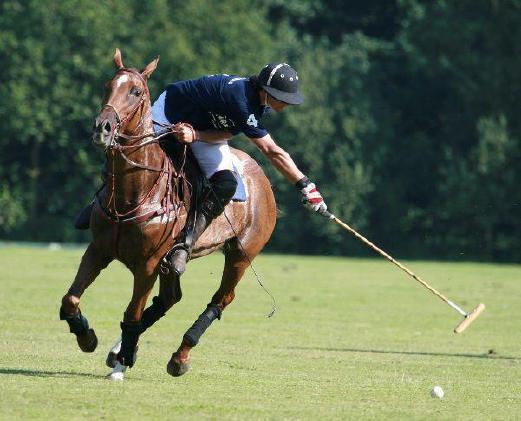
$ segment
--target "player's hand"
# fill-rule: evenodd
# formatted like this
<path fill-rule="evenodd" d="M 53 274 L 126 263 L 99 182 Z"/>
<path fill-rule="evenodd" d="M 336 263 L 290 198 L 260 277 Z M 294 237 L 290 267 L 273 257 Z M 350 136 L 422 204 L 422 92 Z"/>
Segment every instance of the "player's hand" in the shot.
<path fill-rule="evenodd" d="M 193 143 L 197 138 L 196 131 L 190 124 L 186 123 L 178 123 L 172 127 L 172 131 L 177 140 L 181 143 L 188 144 Z"/>
<path fill-rule="evenodd" d="M 306 208 L 319 214 L 324 215 L 327 210 L 327 206 L 324 201 L 322 196 L 316 187 L 314 183 L 310 182 L 310 183 L 300 190 L 302 194 L 302 203 Z"/>

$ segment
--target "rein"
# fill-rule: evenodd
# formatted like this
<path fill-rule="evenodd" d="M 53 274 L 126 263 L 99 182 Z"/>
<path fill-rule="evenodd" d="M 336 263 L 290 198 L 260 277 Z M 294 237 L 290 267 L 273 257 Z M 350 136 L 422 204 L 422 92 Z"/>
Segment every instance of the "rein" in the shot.
<path fill-rule="evenodd" d="M 139 139 L 143 139 L 149 137 L 153 137 L 149 140 L 135 145 L 123 145 L 115 140 L 112 142 L 109 148 L 112 151 L 118 152 L 122 156 L 124 160 L 132 166 L 142 169 L 157 172 L 161 172 L 163 169 L 163 167 L 159 168 L 145 165 L 138 163 L 132 160 L 126 155 L 124 151 L 130 149 L 137 149 L 151 144 L 160 143 L 159 139 L 171 133 L 173 131 L 168 131 L 157 136 L 155 136 L 155 133 L 148 133 L 143 135 L 133 136 L 134 138 Z M 125 135 L 119 135 L 119 137 L 128 138 L 131 136 Z"/>

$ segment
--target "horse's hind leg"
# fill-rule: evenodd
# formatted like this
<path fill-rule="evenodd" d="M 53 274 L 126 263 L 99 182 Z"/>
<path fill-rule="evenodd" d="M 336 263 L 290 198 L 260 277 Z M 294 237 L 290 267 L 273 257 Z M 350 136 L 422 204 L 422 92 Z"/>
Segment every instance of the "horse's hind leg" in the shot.
<path fill-rule="evenodd" d="M 141 334 L 158 320 L 165 315 L 166 312 L 175 304 L 181 300 L 182 294 L 180 283 L 180 278 L 175 273 L 171 272 L 168 275 L 160 274 L 160 283 L 159 294 L 152 299 L 152 304 L 144 310 L 141 322 L 142 328 Z"/>
<path fill-rule="evenodd" d="M 190 367 L 190 352 L 193 347 L 197 345 L 201 336 L 215 319 L 220 319 L 222 312 L 233 300 L 235 296 L 235 288 L 249 265 L 251 260 L 255 257 L 262 247 L 251 247 L 245 250 L 248 257 L 246 257 L 239 247 L 236 238 L 229 243 L 225 253 L 225 264 L 222 278 L 220 286 L 205 310 L 188 330 L 183 337 L 182 343 L 176 352 L 172 356 L 167 366 L 167 372 L 175 377 L 180 376 L 187 372 Z"/>
<path fill-rule="evenodd" d="M 101 254 L 91 242 L 83 256 L 75 278 L 70 288 L 63 298 L 60 310 L 60 319 L 64 320 L 68 323 L 71 333 L 75 333 L 80 349 L 85 352 L 92 352 L 96 349 L 97 343 L 97 338 L 93 329 L 90 328 L 87 319 L 82 314 L 79 308 L 80 299 L 83 293 L 97 277 L 102 269 L 103 269 L 113 260 Z"/>

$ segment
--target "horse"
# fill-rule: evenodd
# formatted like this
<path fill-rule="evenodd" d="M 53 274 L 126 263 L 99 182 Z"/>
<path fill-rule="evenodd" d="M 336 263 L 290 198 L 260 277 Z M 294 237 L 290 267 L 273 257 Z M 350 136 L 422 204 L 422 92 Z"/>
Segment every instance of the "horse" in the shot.
<path fill-rule="evenodd" d="M 98 343 L 97 337 L 80 308 L 80 299 L 102 270 L 114 260 L 122 262 L 133 274 L 133 293 L 121 323 L 121 342 L 114 352 L 112 364 L 120 366 L 120 372 L 134 365 L 139 337 L 182 298 L 180 278 L 172 272 L 161 271 L 161 261 L 172 248 L 186 223 L 189 205 L 187 199 L 180 196 L 182 182 L 186 184 L 183 159 L 170 159 L 163 146 L 168 142 L 176 142 L 173 136 L 154 133 L 150 96 L 147 81 L 158 65 L 159 56 L 140 70 L 124 67 L 120 50 L 116 49 L 113 59 L 116 69 L 113 78 L 106 83 L 101 110 L 95 119 L 92 142 L 106 154 L 106 184 L 96 195 L 90 221 L 92 239 L 83 255 L 74 280 L 61 302 L 60 319 L 67 322 L 82 352 L 94 352 Z M 206 308 L 183 337 L 179 346 L 167 363 L 167 372 L 176 378 L 190 369 L 191 352 L 204 332 L 234 299 L 236 286 L 253 260 L 261 251 L 274 231 L 276 216 L 276 205 L 271 185 L 261 168 L 248 154 L 232 148 L 233 153 L 243 162 L 245 183 L 249 194 L 245 202 L 230 202 L 221 216 L 215 219 L 194 246 L 192 258 L 202 257 L 220 249 L 224 250 L 225 260 L 221 282 Z M 159 275 L 159 292 L 145 310 L 146 302 Z"/>

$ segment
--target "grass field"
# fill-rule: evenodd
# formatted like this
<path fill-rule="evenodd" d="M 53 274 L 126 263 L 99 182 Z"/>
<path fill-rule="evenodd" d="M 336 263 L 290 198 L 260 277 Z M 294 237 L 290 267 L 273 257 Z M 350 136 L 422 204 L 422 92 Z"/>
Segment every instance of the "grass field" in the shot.
<path fill-rule="evenodd" d="M 384 259 L 367 260 L 266 255 L 256 259 L 256 267 L 277 302 L 278 310 L 272 319 L 264 317 L 271 309 L 270 301 L 249 271 L 238 288 L 236 300 L 210 328 L 192 353 L 192 371 L 180 378 L 171 378 L 164 368 L 182 336 L 208 302 L 219 282 L 223 257 L 219 253 L 191 263 L 183 281 L 184 299 L 141 338 L 138 362 L 123 382 L 109 382 L 103 378 L 109 370 L 103 365 L 107 351 L 119 334 L 119 323 L 131 293 L 131 277 L 120 263 L 113 263 L 87 291 L 82 300 L 82 308 L 99 337 L 99 348 L 92 354 L 82 354 L 64 322 L 58 320 L 59 302 L 75 273 L 82 250 L 50 250 L 0 247 L 0 419 L 7 419 L 264 419 L 521 419 L 521 266 L 462 263 L 405 262 L 411 269 L 468 311 L 482 301 L 488 308 L 461 336 L 451 333 L 461 316 Z M 444 400 L 432 399 L 428 393 L 434 385 L 439 385 L 446 391 Z"/>

